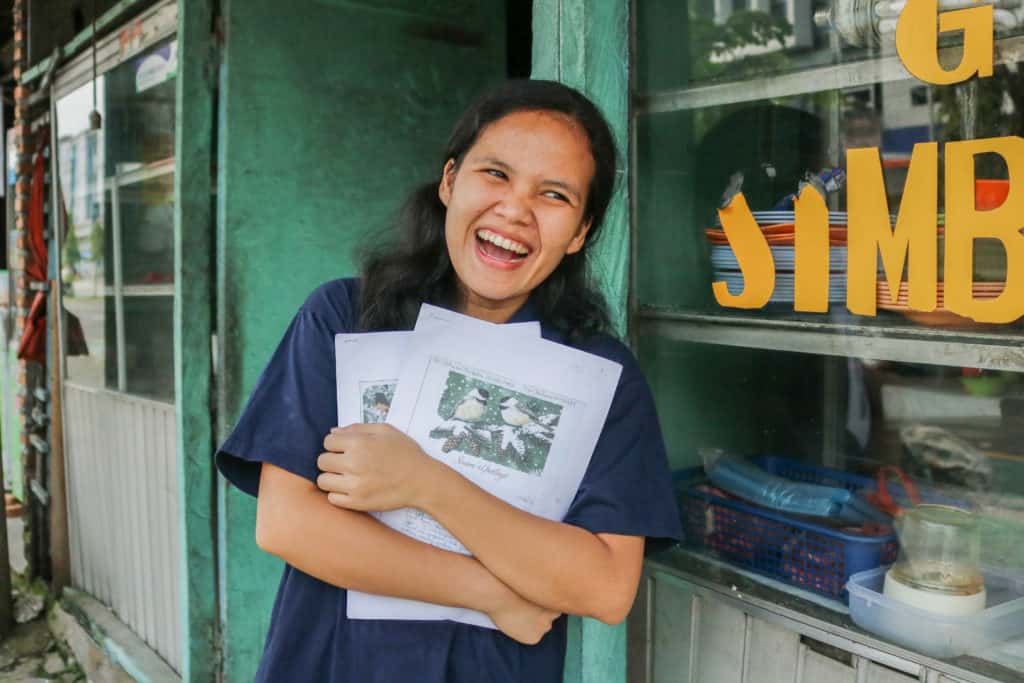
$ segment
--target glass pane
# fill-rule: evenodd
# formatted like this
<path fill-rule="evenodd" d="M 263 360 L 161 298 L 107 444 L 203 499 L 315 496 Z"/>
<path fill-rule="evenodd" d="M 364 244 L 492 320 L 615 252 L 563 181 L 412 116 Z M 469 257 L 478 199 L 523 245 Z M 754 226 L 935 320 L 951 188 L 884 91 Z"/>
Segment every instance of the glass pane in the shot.
<path fill-rule="evenodd" d="M 125 296 L 124 312 L 125 318 L 125 352 L 127 365 L 130 370 L 127 376 L 127 389 L 129 393 L 159 400 L 171 401 L 174 397 L 173 334 L 173 297 L 156 295 Z"/>
<path fill-rule="evenodd" d="M 1024 119 L 1019 1 L 993 2 L 995 34 L 993 75 L 938 87 L 910 78 L 894 49 L 895 18 L 906 3 L 883 0 L 750 0 L 694 0 L 684 3 L 636 1 L 633 86 L 635 283 L 632 329 L 642 366 L 654 389 L 689 539 L 730 563 L 842 602 L 850 573 L 887 566 L 897 559 L 896 523 L 877 515 L 913 505 L 908 482 L 921 492 L 920 500 L 966 508 L 980 520 L 981 564 L 1004 575 L 1024 576 L 1024 374 L 1019 351 L 1024 332 L 1024 294 L 1015 292 L 1018 253 L 1024 255 L 1015 187 Z M 839 517 L 835 508 L 790 507 L 768 522 L 762 513 L 773 505 L 756 485 L 767 474 L 864 493 L 863 518 Z M 802 221 L 798 246 L 793 199 L 809 183 L 824 200 L 818 225 Z M 725 233 L 719 212 L 741 192 L 754 216 Z M 880 551 L 868 555 L 808 531 L 810 523 L 852 536 Z M 939 57 L 947 68 L 957 62 L 963 32 L 940 37 Z M 707 477 L 705 455 L 725 452 L 731 477 Z M 987 651 L 979 656 L 1019 672 L 1021 641 L 1013 658 Z M 821 253 L 796 265 L 817 226 Z M 756 301 L 729 300 L 757 283 L 765 285 Z M 896 228 L 916 232 L 909 248 L 889 237 Z M 972 236 L 987 225 L 1002 230 L 1002 240 Z M 878 234 L 862 257 L 855 248 L 872 229 Z M 860 292 L 877 313 L 861 310 L 848 292 Z M 874 226 L 858 221 L 866 207 L 878 207 Z M 1001 316 L 984 315 L 994 299 L 1006 307 Z M 983 672 L 977 659 L 955 662 L 966 669 Z M 820 307 L 795 302 L 800 297 L 821 297 Z M 1008 595 L 998 579 L 988 597 Z M 956 9 L 952 0 L 939 0 L 940 11 Z M 738 227 L 747 230 L 748 243 L 736 237 Z M 882 495 L 891 481 L 893 501 Z"/>
<path fill-rule="evenodd" d="M 760 79 L 839 66 L 854 66 L 860 62 L 895 59 L 895 20 L 903 6 L 902 0 L 693 0 L 671 3 L 654 0 L 636 1 L 636 52 L 638 64 L 638 92 L 651 96 L 665 90 Z M 997 2 L 994 20 L 997 39 L 1012 41 L 1023 32 L 1016 2 Z M 955 49 L 962 38 L 954 33 L 943 35 L 940 44 Z M 964 6 L 949 0 L 940 0 L 940 10 L 953 9 Z"/>
<path fill-rule="evenodd" d="M 60 99 L 57 105 L 57 120 L 61 190 L 67 216 L 68 231 L 64 239 L 62 259 L 62 276 L 68 346 L 67 374 L 69 380 L 93 386 L 117 388 L 117 354 L 113 295 L 112 245 L 109 238 L 110 220 L 110 195 L 105 190 L 104 176 L 105 130 L 90 130 L 89 113 L 93 108 L 93 84 L 86 84 Z M 102 74 L 96 81 L 96 107 L 102 116 L 105 112 L 104 94 L 106 79 Z M 84 345 L 71 343 L 81 329 Z"/>
<path fill-rule="evenodd" d="M 947 87 L 928 86 L 910 79 L 854 88 L 637 116 L 637 292 L 640 305 L 776 320 L 829 321 L 871 326 L 945 329 L 1004 334 L 1021 332 L 1023 318 L 1000 324 L 978 323 L 950 312 L 943 305 L 945 284 L 945 177 L 942 170 L 947 143 L 1022 132 L 1023 113 L 1017 92 L 1024 86 L 1024 73 L 1015 65 L 997 67 L 993 77 Z M 854 316 L 847 309 L 847 185 L 826 193 L 830 228 L 828 313 L 800 313 L 794 311 L 795 257 L 792 197 L 808 177 L 825 178 L 848 165 L 848 150 L 875 147 L 880 151 L 877 169 L 891 218 L 900 211 L 914 144 L 940 142 L 938 171 L 928 180 L 935 184 L 938 200 L 935 233 L 929 238 L 937 247 L 937 309 L 929 314 L 909 309 L 907 299 L 908 267 L 887 273 L 903 288 L 892 293 L 878 261 L 875 316 Z M 718 210 L 729 192 L 740 187 L 770 246 L 776 285 L 766 307 L 745 310 L 718 304 L 711 283 L 721 280 L 733 296 L 743 290 L 744 279 L 737 255 L 719 223 Z M 1007 260 L 1003 244 L 990 238 L 973 242 L 971 296 L 979 301 L 1000 294 L 1006 281 Z M 997 207 L 1008 189 L 1008 167 L 997 154 L 978 155 L 974 196 L 978 210 Z M 849 277 L 866 277 L 860 270 Z"/>
<path fill-rule="evenodd" d="M 62 273 L 66 310 L 80 321 L 86 346 L 68 343 L 68 378 L 73 381 L 173 400 L 173 306 L 173 157 L 175 114 L 176 43 L 169 40 L 96 78 L 96 107 L 103 119 L 99 130 L 90 130 L 89 113 L 93 108 L 93 83 L 87 84 L 60 99 L 58 109 L 62 190 L 67 208 L 69 228 L 64 247 Z M 143 324 L 165 336 L 166 344 L 148 340 Z M 118 310 L 123 317 L 124 349 L 118 349 Z M 69 321 L 69 334 L 76 324 Z M 75 355 L 88 349 L 88 355 Z"/>
<path fill-rule="evenodd" d="M 709 482 L 704 476 L 703 449 L 716 449 L 787 479 L 836 486 L 858 492 L 867 500 L 878 491 L 879 474 L 885 466 L 886 488 L 899 506 L 910 506 L 905 481 L 913 483 L 921 501 L 957 506 L 971 511 L 979 520 L 980 560 L 985 572 L 1022 576 L 1024 569 L 1024 374 L 948 366 L 889 362 L 694 344 L 641 335 L 638 354 L 654 391 L 676 477 L 688 542 L 734 565 L 839 601 L 848 570 L 832 553 L 842 545 L 803 545 L 841 531 L 841 544 L 893 535 L 893 523 L 885 522 L 882 528 L 855 519 L 824 516 L 811 517 L 766 509 L 735 493 L 736 480 Z M 1015 659 L 1003 652 L 985 651 L 980 657 L 1016 669 Z M 792 527 L 780 536 L 775 533 L 778 517 L 807 527 Z M 896 545 L 890 553 L 856 572 L 894 561 Z M 884 500 L 868 503 L 881 512 Z"/>
<path fill-rule="evenodd" d="M 167 295 L 173 294 L 173 269 L 174 263 L 173 234 L 173 172 L 123 186 L 119 188 L 122 254 L 124 284 L 129 287 L 129 291 L 137 291 L 137 285 L 150 286 L 153 291 L 160 291 Z"/>

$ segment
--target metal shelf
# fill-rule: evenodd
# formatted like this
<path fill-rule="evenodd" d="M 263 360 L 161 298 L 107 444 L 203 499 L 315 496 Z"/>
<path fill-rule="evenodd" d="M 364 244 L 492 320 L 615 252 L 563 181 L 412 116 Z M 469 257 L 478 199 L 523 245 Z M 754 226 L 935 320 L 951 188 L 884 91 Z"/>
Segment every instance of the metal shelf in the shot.
<path fill-rule="evenodd" d="M 900 362 L 969 367 L 1020 372 L 1024 372 L 1024 335 L 965 332 L 912 327 L 800 321 L 689 313 L 665 309 L 643 308 L 637 313 L 635 320 L 639 334 L 652 334 L 671 340 L 728 346 Z"/>
<path fill-rule="evenodd" d="M 165 297 L 174 295 L 174 283 L 167 283 L 165 284 L 127 285 L 123 285 L 123 292 L 125 296 L 161 296 Z"/>
<path fill-rule="evenodd" d="M 111 188 L 115 186 L 123 187 L 143 182 L 155 178 L 175 173 L 175 161 L 173 156 L 146 164 L 135 165 L 128 170 L 124 170 L 106 178 L 107 185 Z"/>
<path fill-rule="evenodd" d="M 130 297 L 161 297 L 174 296 L 175 288 L 173 281 L 172 283 L 123 285 L 120 290 L 123 296 Z M 108 287 L 103 287 L 97 290 L 95 296 L 106 297 L 112 297 L 117 295 L 118 289 L 115 285 Z"/>
<path fill-rule="evenodd" d="M 636 97 L 635 112 L 642 115 L 694 109 L 856 87 L 885 82 L 913 79 L 896 54 L 876 58 L 812 68 L 778 75 L 718 84 L 668 90 Z M 997 40 L 995 44 L 994 64 L 1002 64 L 1024 61 L 1024 36 L 1013 36 Z M 959 45 L 940 48 L 940 61 L 955 63 L 961 52 Z"/>

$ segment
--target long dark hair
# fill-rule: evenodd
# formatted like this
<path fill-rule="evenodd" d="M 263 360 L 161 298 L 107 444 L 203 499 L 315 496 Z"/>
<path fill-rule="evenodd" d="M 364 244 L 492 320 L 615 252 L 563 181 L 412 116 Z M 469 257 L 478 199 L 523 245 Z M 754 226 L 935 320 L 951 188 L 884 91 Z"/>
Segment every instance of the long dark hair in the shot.
<path fill-rule="evenodd" d="M 466 110 L 453 129 L 438 168 L 452 158 L 457 166 L 487 126 L 512 113 L 526 111 L 555 112 L 569 117 L 586 131 L 596 168 L 588 191 L 582 219 L 591 223 L 583 248 L 578 253 L 566 255 L 557 268 L 531 294 L 531 302 L 535 305 L 541 321 L 563 332 L 570 342 L 580 340 L 608 327 L 608 317 L 604 300 L 592 285 L 588 274 L 586 254 L 598 234 L 615 185 L 616 149 L 608 124 L 594 104 L 578 91 L 557 82 L 537 80 L 510 80 L 480 96 Z M 445 207 L 438 197 L 440 177 L 415 189 L 400 212 L 397 225 L 399 239 L 371 252 L 363 263 L 360 328 L 364 330 L 390 330 L 411 328 L 422 301 L 454 309 L 458 302 L 457 278 L 450 260 L 445 237 Z"/>

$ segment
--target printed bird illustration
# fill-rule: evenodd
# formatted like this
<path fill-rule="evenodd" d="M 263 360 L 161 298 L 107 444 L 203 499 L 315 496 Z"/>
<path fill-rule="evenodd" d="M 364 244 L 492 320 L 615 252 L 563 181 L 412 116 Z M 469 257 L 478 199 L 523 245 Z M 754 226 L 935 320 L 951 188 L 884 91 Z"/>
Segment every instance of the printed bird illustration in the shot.
<path fill-rule="evenodd" d="M 546 424 L 528 409 L 514 396 L 506 396 L 501 400 L 502 414 L 502 419 L 506 424 L 515 427 L 524 427 L 531 424 Z"/>
<path fill-rule="evenodd" d="M 483 418 L 487 402 L 489 399 L 489 393 L 486 389 L 480 388 L 473 388 L 462 400 L 456 407 L 452 415 L 449 419 L 454 419 L 466 422 L 478 422 Z"/>

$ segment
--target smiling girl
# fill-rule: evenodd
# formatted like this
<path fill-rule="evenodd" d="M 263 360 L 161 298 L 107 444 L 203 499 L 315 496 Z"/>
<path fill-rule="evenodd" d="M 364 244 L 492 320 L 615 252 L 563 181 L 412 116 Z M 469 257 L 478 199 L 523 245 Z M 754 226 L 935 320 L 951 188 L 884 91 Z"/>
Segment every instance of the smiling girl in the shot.
<path fill-rule="evenodd" d="M 258 383 L 232 434 L 217 453 L 217 464 L 228 479 L 257 498 L 257 544 L 286 562 L 257 680 L 354 682 L 561 681 L 566 646 L 566 614 L 589 616 L 613 625 L 625 618 L 636 594 L 646 539 L 678 539 L 681 531 L 651 392 L 628 349 L 606 333 L 606 311 L 588 278 L 586 254 L 597 236 L 615 184 L 615 147 L 606 122 L 591 102 L 567 86 L 545 81 L 512 81 L 474 101 L 456 125 L 442 159 L 441 177 L 414 191 L 401 214 L 399 238 L 367 259 L 361 280 L 336 280 L 319 287 L 300 309 Z M 411 329 L 423 301 L 494 323 L 539 320 L 544 337 L 618 362 L 624 367 L 610 410 L 580 489 L 562 523 L 535 517 L 497 499 L 426 454 L 407 436 L 387 424 L 335 426 L 334 335 L 341 332 Z M 351 620 L 346 617 L 347 588 L 486 612 L 499 630 L 445 621 Z M 415 507 L 438 519 L 473 555 L 446 552 L 401 535 L 365 512 Z"/>

